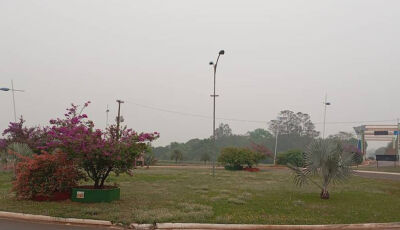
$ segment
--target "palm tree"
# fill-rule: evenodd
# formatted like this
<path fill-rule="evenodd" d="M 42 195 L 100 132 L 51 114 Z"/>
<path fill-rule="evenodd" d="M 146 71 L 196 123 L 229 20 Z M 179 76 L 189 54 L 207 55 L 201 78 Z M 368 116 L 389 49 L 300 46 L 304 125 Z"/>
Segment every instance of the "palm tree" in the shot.
<path fill-rule="evenodd" d="M 309 146 L 305 154 L 304 164 L 304 168 L 296 167 L 292 165 L 287 166 L 295 172 L 294 181 L 297 185 L 302 186 L 308 182 L 312 183 L 321 189 L 320 199 L 329 199 L 328 187 L 330 183 L 334 183 L 346 180 L 353 172 L 351 168 L 354 160 L 354 154 L 350 152 L 345 151 L 340 142 L 327 139 L 314 140 Z M 322 179 L 319 181 L 315 181 L 314 178 L 318 176 Z"/>
<path fill-rule="evenodd" d="M 14 178 L 15 176 L 15 171 L 17 163 L 21 160 L 17 157 L 17 154 L 23 157 L 31 157 L 33 154 L 33 152 L 29 146 L 25 143 L 13 142 L 7 146 L 8 154 L 6 154 L 4 159 L 3 160 L 6 164 L 6 168 L 8 162 L 13 162 L 13 166 Z"/>

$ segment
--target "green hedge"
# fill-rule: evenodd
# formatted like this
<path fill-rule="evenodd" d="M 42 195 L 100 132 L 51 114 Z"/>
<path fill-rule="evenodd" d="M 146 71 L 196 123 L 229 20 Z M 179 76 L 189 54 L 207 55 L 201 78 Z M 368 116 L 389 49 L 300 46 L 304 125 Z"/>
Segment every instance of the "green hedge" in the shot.
<path fill-rule="evenodd" d="M 286 165 L 290 163 L 291 165 L 299 167 L 303 167 L 304 165 L 304 154 L 302 150 L 300 149 L 291 149 L 286 152 L 283 153 L 279 153 L 277 157 L 277 164 L 282 165 Z"/>
<path fill-rule="evenodd" d="M 220 156 L 218 158 L 218 162 L 222 163 L 225 167 L 225 169 L 230 170 L 239 170 L 243 169 L 243 166 L 246 166 L 250 168 L 266 157 L 263 154 L 257 153 L 247 148 L 226 147 L 228 148 L 222 148 Z"/>

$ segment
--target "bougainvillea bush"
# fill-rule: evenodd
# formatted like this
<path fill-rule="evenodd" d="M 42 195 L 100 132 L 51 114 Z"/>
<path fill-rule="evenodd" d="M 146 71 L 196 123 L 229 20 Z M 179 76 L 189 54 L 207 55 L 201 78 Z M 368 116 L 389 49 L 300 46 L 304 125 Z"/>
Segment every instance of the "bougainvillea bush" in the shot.
<path fill-rule="evenodd" d="M 133 168 L 135 157 L 141 153 L 147 151 L 148 144 L 159 136 L 158 132 L 150 133 L 138 133 L 125 127 L 120 129 L 113 125 L 105 131 L 95 128 L 93 121 L 88 120 L 86 114 L 81 114 L 82 110 L 90 104 L 87 102 L 79 113 L 78 107 L 72 104 L 71 108 L 67 109 L 64 119 L 54 119 L 49 122 L 52 124 L 48 132 L 50 140 L 44 147 L 45 150 L 61 149 L 68 154 L 68 157 L 75 160 L 80 168 L 84 170 L 89 178 L 93 180 L 94 184 L 94 188 L 103 188 L 107 178 L 112 171 L 117 174 L 127 172 Z"/>
<path fill-rule="evenodd" d="M 78 169 L 73 160 L 69 159 L 65 153 L 57 151 L 52 154 L 43 151 L 40 155 L 35 154 L 31 157 L 26 157 L 14 152 L 10 151 L 10 154 L 15 154 L 19 160 L 15 169 L 17 175 L 13 185 L 13 189 L 16 193 L 17 197 L 21 199 L 34 199 L 38 197 L 43 197 L 46 199 L 52 199 L 52 196 L 56 193 L 69 193 L 72 187 L 76 186 L 78 184 L 79 180 L 84 178 L 84 176 Z"/>
<path fill-rule="evenodd" d="M 43 127 L 28 128 L 24 126 L 24 120 L 22 119 L 17 123 L 10 123 L 9 127 L 2 134 L 7 137 L 1 141 L 2 146 L 13 141 L 29 144 L 36 154 L 31 160 L 27 159 L 20 165 L 19 174 L 27 174 L 22 169 L 23 164 L 33 164 L 32 160 L 43 162 L 35 163 L 39 167 L 48 167 L 44 165 L 57 159 L 61 158 L 73 163 L 71 167 L 84 172 L 87 177 L 93 180 L 93 187 L 99 189 L 103 188 L 107 177 L 113 172 L 117 174 L 128 172 L 133 169 L 134 161 L 137 155 L 148 150 L 150 142 L 159 137 L 158 132 L 150 133 L 138 133 L 125 127 L 118 128 L 114 125 L 110 126 L 107 130 L 96 129 L 93 121 L 89 120 L 87 115 L 82 113 L 85 108 L 91 103 L 87 102 L 78 110 L 78 106 L 71 104 L 63 118 L 52 119 L 49 126 Z M 21 176 L 24 180 L 20 179 L 21 186 L 16 186 L 15 191 L 28 188 L 21 185 L 26 182 L 28 187 L 34 182 L 26 179 L 26 177 Z M 43 174 L 43 180 L 49 180 L 53 177 L 56 169 Z M 29 197 L 31 194 L 20 193 L 22 197 Z M 62 151 L 64 155 L 56 154 L 57 151 Z M 56 175 L 61 180 L 63 177 L 58 174 Z M 75 183 L 66 183 L 71 187 Z M 62 165 L 55 164 L 55 168 Z M 47 189 L 47 191 L 54 191 L 54 189 Z M 37 191 L 42 194 L 44 190 Z"/>

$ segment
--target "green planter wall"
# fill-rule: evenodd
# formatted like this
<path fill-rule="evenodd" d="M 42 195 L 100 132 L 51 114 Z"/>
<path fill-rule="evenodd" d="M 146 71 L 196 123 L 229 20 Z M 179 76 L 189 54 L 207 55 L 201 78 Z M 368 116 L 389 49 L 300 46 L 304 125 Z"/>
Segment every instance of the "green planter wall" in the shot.
<path fill-rule="evenodd" d="M 120 188 L 114 187 L 109 187 L 102 189 L 93 189 L 82 187 L 72 188 L 71 200 L 75 202 L 90 203 L 105 202 L 109 202 L 120 199 Z"/>

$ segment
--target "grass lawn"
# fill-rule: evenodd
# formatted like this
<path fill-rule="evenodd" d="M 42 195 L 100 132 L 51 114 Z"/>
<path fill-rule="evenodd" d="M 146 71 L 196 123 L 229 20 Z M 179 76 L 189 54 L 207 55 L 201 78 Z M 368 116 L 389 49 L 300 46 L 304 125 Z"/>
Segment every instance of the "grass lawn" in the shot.
<path fill-rule="evenodd" d="M 216 177 L 210 177 L 210 169 L 153 168 L 151 169 L 138 169 L 133 177 L 125 175 L 119 177 L 111 176 L 109 184 L 118 183 L 121 188 L 121 200 L 110 203 L 82 204 L 69 201 L 61 202 L 46 202 L 18 201 L 10 191 L 11 187 L 10 174 L 0 172 L 0 210 L 65 217 L 101 219 L 128 224 L 132 222 L 146 223 L 163 222 L 197 222 L 220 223 L 275 224 L 323 224 L 346 223 L 381 222 L 400 222 L 400 182 L 396 181 L 369 179 L 354 177 L 347 183 L 333 186 L 330 192 L 331 200 L 321 200 L 319 196 L 319 189 L 311 185 L 304 188 L 295 187 L 292 182 L 290 172 L 284 169 L 264 169 L 258 173 L 225 171 L 221 169 L 217 170 Z"/>

